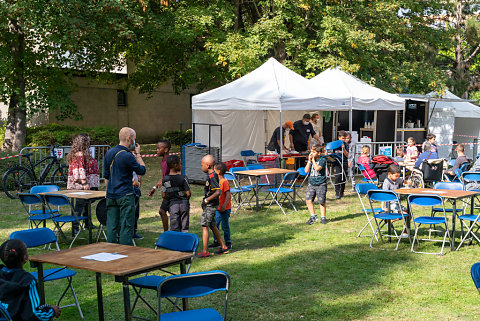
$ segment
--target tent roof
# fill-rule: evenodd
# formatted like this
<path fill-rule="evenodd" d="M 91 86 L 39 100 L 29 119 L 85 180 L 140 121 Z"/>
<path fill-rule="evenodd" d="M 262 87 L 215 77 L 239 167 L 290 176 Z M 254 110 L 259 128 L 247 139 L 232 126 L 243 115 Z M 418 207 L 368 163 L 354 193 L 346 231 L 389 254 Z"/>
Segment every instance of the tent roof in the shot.
<path fill-rule="evenodd" d="M 435 102 L 430 104 L 430 108 L 436 107 L 434 108 L 438 110 L 442 108 L 452 109 L 454 111 L 455 117 L 466 118 L 480 118 L 480 107 L 477 106 L 469 102 L 463 100 L 446 89 L 446 94 L 441 98 L 446 100 L 439 100 Z M 429 96 L 436 96 L 436 92 L 432 92 L 426 95 Z"/>
<path fill-rule="evenodd" d="M 338 102 L 349 109 L 351 104 L 352 109 L 359 110 L 403 110 L 405 107 L 405 99 L 372 86 L 353 76 L 343 71 L 338 67 L 334 69 L 330 68 L 319 74 L 310 80 L 322 93 L 325 93 L 325 97 Z"/>
<path fill-rule="evenodd" d="M 326 109 L 325 106 L 332 108 L 338 107 L 338 102 L 327 99 L 321 98 L 310 82 L 310 81 L 281 64 L 272 57 L 268 61 L 255 70 L 244 76 L 236 80 L 218 88 L 193 96 L 192 101 L 192 109 L 197 110 L 312 110 Z"/>

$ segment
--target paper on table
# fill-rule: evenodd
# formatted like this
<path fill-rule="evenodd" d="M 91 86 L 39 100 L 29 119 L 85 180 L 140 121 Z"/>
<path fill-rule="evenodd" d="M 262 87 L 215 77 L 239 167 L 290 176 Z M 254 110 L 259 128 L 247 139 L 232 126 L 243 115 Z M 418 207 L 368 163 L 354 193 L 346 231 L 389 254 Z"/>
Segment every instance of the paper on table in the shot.
<path fill-rule="evenodd" d="M 430 190 L 426 191 L 421 191 L 422 193 L 437 194 L 442 194 L 447 193 L 446 191 Z"/>
<path fill-rule="evenodd" d="M 105 262 L 111 261 L 127 257 L 127 255 L 123 255 L 115 253 L 112 253 L 102 252 L 100 253 L 94 254 L 82 257 L 81 258 L 85 259 L 98 261 Z"/>
<path fill-rule="evenodd" d="M 268 170 L 257 170 L 254 172 L 259 173 L 270 173 L 270 171 Z"/>
<path fill-rule="evenodd" d="M 71 195 L 89 195 L 93 193 L 90 192 L 72 192 L 67 194 Z"/>

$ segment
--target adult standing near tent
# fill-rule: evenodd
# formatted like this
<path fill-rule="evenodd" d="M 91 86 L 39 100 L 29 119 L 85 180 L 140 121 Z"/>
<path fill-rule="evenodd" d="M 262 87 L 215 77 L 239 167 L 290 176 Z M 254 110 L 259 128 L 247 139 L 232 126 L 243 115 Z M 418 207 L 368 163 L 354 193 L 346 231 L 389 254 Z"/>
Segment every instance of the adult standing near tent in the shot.
<path fill-rule="evenodd" d="M 318 135 L 314 130 L 311 122 L 311 117 L 308 113 L 303 115 L 302 119 L 297 121 L 293 125 L 294 129 L 290 133 L 290 148 L 298 152 L 304 152 L 308 150 L 310 139 L 312 137 L 319 141 L 323 140 L 323 137 Z"/>
<path fill-rule="evenodd" d="M 125 245 L 133 245 L 133 239 L 135 220 L 135 195 L 132 182 L 133 172 L 143 176 L 146 171 L 145 165 L 140 154 L 140 145 L 135 143 L 136 133 L 132 128 L 125 127 L 120 130 L 119 136 L 120 143 L 108 151 L 105 156 L 104 165 L 104 175 L 107 187 L 106 199 L 107 203 L 107 242 L 112 243 L 119 243 Z"/>
<path fill-rule="evenodd" d="M 315 113 L 311 115 L 311 117 L 313 129 L 314 129 L 315 133 L 321 137 L 320 141 L 316 140 L 315 138 L 311 138 L 309 146 L 311 147 L 317 143 L 322 145 L 324 144 L 324 140 L 322 135 L 323 127 L 323 118 L 321 121 L 319 114 Z"/>
<path fill-rule="evenodd" d="M 274 130 L 269 143 L 267 147 L 268 150 L 273 152 L 280 153 L 280 126 Z M 282 128 L 283 142 L 283 148 L 284 152 L 285 152 L 289 150 L 285 147 L 285 132 L 288 127 L 291 131 L 292 130 L 294 129 L 292 121 L 287 121 L 281 126 Z"/>

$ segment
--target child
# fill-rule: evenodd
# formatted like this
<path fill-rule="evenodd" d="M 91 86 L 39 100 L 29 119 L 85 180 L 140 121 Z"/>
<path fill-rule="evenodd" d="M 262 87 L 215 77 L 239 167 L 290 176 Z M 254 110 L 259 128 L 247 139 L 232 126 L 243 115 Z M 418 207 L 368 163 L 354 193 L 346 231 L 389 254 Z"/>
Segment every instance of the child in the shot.
<path fill-rule="evenodd" d="M 406 153 L 404 159 L 404 165 L 408 170 L 413 171 L 415 163 L 418 157 L 418 150 L 416 146 L 416 142 L 414 138 L 409 136 L 408 140 L 408 144 L 406 149 Z"/>
<path fill-rule="evenodd" d="M 370 147 L 366 145 L 364 145 L 361 150 L 361 155 L 358 159 L 358 163 L 363 165 L 365 167 L 366 171 L 361 173 L 368 179 L 372 179 L 376 177 L 376 175 L 373 169 L 374 164 L 371 163 L 370 154 Z"/>
<path fill-rule="evenodd" d="M 141 178 L 134 171 L 133 173 L 132 184 L 133 184 L 135 196 L 135 206 L 136 204 L 135 211 L 135 218 L 134 233 L 133 238 L 138 239 L 143 239 L 143 236 L 139 235 L 137 232 L 140 209 L 140 205 L 139 202 L 141 195 Z"/>
<path fill-rule="evenodd" d="M 191 195 L 190 187 L 186 177 L 181 174 L 182 167 L 180 158 L 175 155 L 169 155 L 167 158 L 167 163 L 169 170 L 169 174 L 163 177 L 162 184 L 162 197 L 167 200 L 169 206 L 168 210 L 170 214 L 170 231 L 189 232 L 189 210 L 190 208 L 189 199 Z"/>
<path fill-rule="evenodd" d="M 387 169 L 387 177 L 384 181 L 382 187 L 383 190 L 395 190 L 403 187 L 404 181 L 401 177 L 401 170 L 399 166 L 394 164 L 390 164 Z M 396 203 L 391 204 L 387 205 L 385 209 L 391 212 L 398 213 L 401 208 L 403 214 L 407 212 L 406 208 L 402 206 L 399 208 L 400 204 Z M 412 185 L 408 180 L 405 184 Z"/>
<path fill-rule="evenodd" d="M 34 320 L 39 320 L 43 321 L 52 320 L 53 317 L 59 317 L 61 313 L 61 309 L 57 306 L 44 305 L 40 306 L 36 280 L 32 275 L 24 270 L 23 266 L 28 260 L 28 254 L 26 245 L 20 240 L 12 239 L 3 243 L 0 247 L 0 258 L 5 265 L 0 265 L 0 303 L 7 307 L 9 313 L 13 320 L 21 320 L 25 321 Z"/>
<path fill-rule="evenodd" d="M 351 192 L 354 192 L 356 183 L 355 180 L 355 164 L 356 144 L 351 144 L 352 136 L 348 131 L 346 134 L 346 142 L 349 146 L 348 154 L 349 152 L 348 161 L 348 174 L 352 183 L 352 188 Z"/>
<path fill-rule="evenodd" d="M 225 243 L 230 251 L 232 247 L 231 239 L 229 223 L 229 219 L 231 211 L 231 196 L 230 187 L 227 179 L 224 178 L 227 168 L 226 164 L 222 162 L 215 163 L 214 169 L 217 174 L 219 178 L 219 181 L 221 193 L 219 197 L 219 204 L 218 208 L 216 212 L 216 225 L 219 230 L 220 224 L 224 233 L 224 239 Z M 208 246 L 210 248 L 214 248 L 220 246 L 214 235 L 214 242 Z"/>
<path fill-rule="evenodd" d="M 403 163 L 404 159 L 404 156 L 405 152 L 403 148 L 399 147 L 397 147 L 396 150 L 396 157 L 394 157 L 394 160 L 398 163 Z"/>
<path fill-rule="evenodd" d="M 205 195 L 204 199 L 202 201 L 202 208 L 203 210 L 201 219 L 203 246 L 203 251 L 196 254 L 196 257 L 201 258 L 210 257 L 208 250 L 209 228 L 211 229 L 214 235 L 219 242 L 221 247 L 213 253 L 218 254 L 225 254 L 229 252 L 228 248 L 225 244 L 221 237 L 215 221 L 216 211 L 219 205 L 219 197 L 221 193 L 218 174 L 214 170 L 214 157 L 211 155 L 205 155 L 201 161 L 201 167 L 203 172 L 208 174 L 204 189 Z"/>
<path fill-rule="evenodd" d="M 157 144 L 157 155 L 162 158 L 161 162 L 162 178 L 156 183 L 148 194 L 149 197 L 152 197 L 156 189 L 162 187 L 162 181 L 163 177 L 169 174 L 169 170 L 166 159 L 169 153 L 171 147 L 171 143 L 167 140 L 160 140 Z M 168 211 L 169 205 L 167 200 L 163 199 L 162 203 L 159 210 L 159 214 L 160 214 L 164 231 L 168 231 L 168 217 L 166 213 Z"/>
<path fill-rule="evenodd" d="M 341 159 L 343 153 L 343 161 L 335 162 L 334 166 L 335 178 L 335 185 L 334 183 L 335 191 L 335 195 L 336 193 L 335 199 L 341 199 L 344 195 L 346 177 L 344 176 L 347 174 L 348 170 L 349 145 L 346 141 L 347 133 L 343 130 L 338 131 L 338 139 L 343 141 L 342 147 L 334 151 Z"/>
<path fill-rule="evenodd" d="M 437 152 L 437 146 L 435 142 L 436 142 L 436 135 L 429 133 L 426 137 L 427 141 L 431 144 L 432 147 L 431 148 L 432 153 L 435 152 Z"/>
<path fill-rule="evenodd" d="M 320 157 L 324 155 L 324 147 L 319 144 L 315 144 L 311 149 L 305 169 L 305 172 L 310 173 L 308 180 L 308 185 L 306 191 L 306 197 L 305 195 L 306 204 L 310 214 L 310 218 L 305 224 L 310 225 L 318 220 L 313 203 L 316 197 L 319 204 L 320 204 L 321 222 L 323 224 L 327 224 L 326 215 L 326 194 L 327 190 L 326 175 L 326 161 L 325 157 Z"/>

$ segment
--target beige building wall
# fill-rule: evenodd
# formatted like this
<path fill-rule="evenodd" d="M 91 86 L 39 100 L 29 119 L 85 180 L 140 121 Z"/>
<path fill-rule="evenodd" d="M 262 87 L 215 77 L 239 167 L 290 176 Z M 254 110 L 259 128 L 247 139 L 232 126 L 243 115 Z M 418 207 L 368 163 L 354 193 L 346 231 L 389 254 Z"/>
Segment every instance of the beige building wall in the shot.
<path fill-rule="evenodd" d="M 72 120 L 67 120 L 60 122 L 55 118 L 55 114 L 49 114 L 49 121 L 78 126 L 111 126 L 119 128 L 126 126 L 134 128 L 137 133 L 137 141 L 142 142 L 153 142 L 160 138 L 165 131 L 178 130 L 183 123 L 183 130 L 191 128 L 191 121 L 190 92 L 184 92 L 178 95 L 174 93 L 170 85 L 166 84 L 153 92 L 150 98 L 146 95 L 132 89 L 126 91 L 126 106 L 117 106 L 117 90 L 122 89 L 121 85 L 111 85 L 100 83 L 90 79 L 80 77 L 75 80 L 79 87 L 77 91 L 72 94 L 72 98 L 78 107 L 78 111 L 82 114 L 83 119 L 78 121 Z"/>

